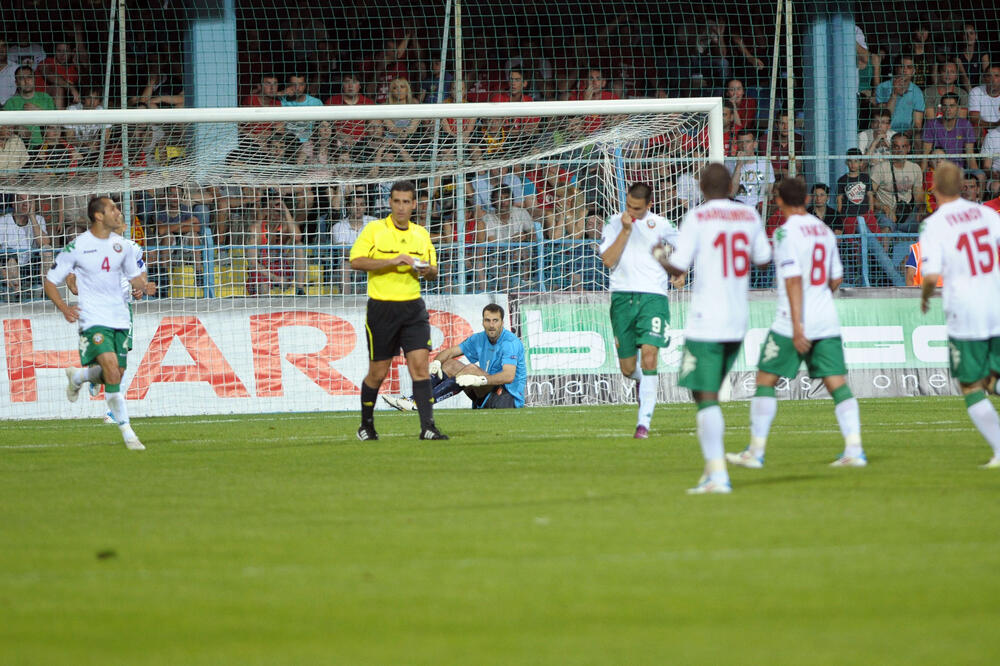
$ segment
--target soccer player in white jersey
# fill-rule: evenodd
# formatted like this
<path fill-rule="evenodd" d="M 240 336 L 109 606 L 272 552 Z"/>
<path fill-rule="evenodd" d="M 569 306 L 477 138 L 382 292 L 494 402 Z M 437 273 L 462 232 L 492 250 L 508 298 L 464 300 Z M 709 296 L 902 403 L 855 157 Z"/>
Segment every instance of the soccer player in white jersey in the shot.
<path fill-rule="evenodd" d="M 996 380 L 1000 372 L 1000 262 L 997 255 L 1000 244 L 1000 216 L 990 208 L 960 198 L 962 174 L 958 166 L 946 161 L 934 169 L 934 191 L 939 205 L 937 210 L 925 220 L 920 236 L 922 262 L 921 309 L 925 314 L 939 277 L 944 276 L 943 301 L 949 345 L 951 374 L 958 381 L 970 418 L 993 450 L 993 455 L 983 468 L 1000 468 L 1000 418 L 987 397 L 988 386 L 996 390 Z"/>
<path fill-rule="evenodd" d="M 130 426 L 124 397 L 120 385 L 127 354 L 125 346 L 130 324 L 129 310 L 122 297 L 121 278 L 125 276 L 136 290 L 143 291 L 145 284 L 134 247 L 114 231 L 120 227 L 122 213 L 109 197 L 97 197 L 88 203 L 88 213 L 91 223 L 90 229 L 63 248 L 44 280 L 44 292 L 70 323 L 79 321 L 81 369 L 67 368 L 67 396 L 70 401 L 77 400 L 82 383 L 99 381 L 105 384 L 106 401 L 119 427 L 126 445 L 130 450 L 141 450 L 145 448 Z M 79 304 L 70 306 L 61 297 L 58 288 L 70 273 L 75 273 L 80 294 Z"/>
<path fill-rule="evenodd" d="M 859 407 L 845 379 L 846 371 L 838 316 L 834 304 L 833 293 L 842 282 L 843 270 L 834 234 L 822 221 L 805 211 L 806 187 L 800 178 L 786 178 L 778 186 L 777 204 L 788 220 L 774 234 L 774 259 L 778 288 L 776 318 L 761 348 L 756 382 L 757 386 L 750 408 L 750 444 L 743 452 L 726 454 L 730 463 L 754 469 L 763 467 L 767 436 L 777 411 L 775 387 L 780 377 L 795 378 L 803 361 L 811 377 L 822 379 L 835 404 L 835 414 L 845 442 L 844 453 L 830 466 L 843 467 L 865 467 L 867 462 L 862 446 Z"/>
<path fill-rule="evenodd" d="M 129 280 L 122 275 L 121 286 L 123 298 L 129 310 L 129 318 L 130 324 L 127 337 L 124 345 L 126 353 L 130 352 L 133 346 L 134 324 L 134 315 L 132 303 L 144 296 L 151 296 L 156 293 L 156 284 L 148 281 L 147 273 L 143 256 L 143 248 L 133 240 L 124 237 L 126 229 L 124 216 L 120 216 L 118 226 L 114 232 L 122 236 L 125 242 L 133 246 L 136 253 L 138 267 L 141 269 L 145 287 L 144 291 L 140 293 L 133 288 Z M 66 278 L 67 286 L 73 295 L 78 295 L 75 274 L 71 273 Z M 103 423 L 111 425 L 117 425 L 112 412 L 108 409 L 102 418 Z M 89 393 L 94 397 L 99 396 L 100 384 L 92 381 L 89 386 Z"/>
<path fill-rule="evenodd" d="M 719 391 L 739 352 L 748 324 L 748 295 L 751 264 L 766 265 L 772 256 L 761 219 L 753 207 L 728 199 L 730 176 L 723 164 L 711 164 L 703 169 L 699 185 L 706 201 L 688 212 L 683 219 L 676 249 L 669 255 L 657 248 L 656 254 L 665 270 L 675 276 L 684 275 L 693 263 L 695 276 L 693 293 L 685 328 L 685 348 L 678 384 L 691 390 L 697 406 L 697 434 L 706 464 L 704 473 L 696 486 L 687 491 L 692 494 L 730 493 L 731 487 L 724 456 L 724 419 L 718 400 Z"/>
<path fill-rule="evenodd" d="M 676 227 L 666 219 L 650 211 L 652 188 L 644 183 L 634 183 L 627 191 L 625 211 L 610 217 L 605 225 L 599 249 L 602 262 L 611 270 L 610 282 L 611 298 L 610 314 L 620 368 L 624 376 L 637 380 L 639 401 L 637 424 L 634 435 L 635 439 L 647 439 L 658 390 L 657 366 L 659 349 L 668 345 L 670 340 L 670 314 L 667 293 L 670 281 L 651 254 L 654 247 L 665 242 L 673 244 L 677 236 Z M 637 351 L 642 358 L 637 368 Z M 674 285 L 683 286 L 683 277 Z"/>

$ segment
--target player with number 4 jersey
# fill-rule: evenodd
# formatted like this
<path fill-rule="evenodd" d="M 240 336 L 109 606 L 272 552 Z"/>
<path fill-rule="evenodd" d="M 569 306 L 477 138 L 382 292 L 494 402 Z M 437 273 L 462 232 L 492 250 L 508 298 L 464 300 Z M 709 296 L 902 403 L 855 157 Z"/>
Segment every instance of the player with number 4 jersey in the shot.
<path fill-rule="evenodd" d="M 604 230 L 599 250 L 603 264 L 611 270 L 610 288 L 612 292 L 610 314 L 620 368 L 624 376 L 637 380 L 639 400 L 638 418 L 634 438 L 647 439 L 658 392 L 657 366 L 659 349 L 668 345 L 670 340 L 669 279 L 662 271 L 651 253 L 655 246 L 674 242 L 677 235 L 676 227 L 668 220 L 650 211 L 652 188 L 644 183 L 634 183 L 627 191 L 625 211 L 609 218 Z M 642 355 L 637 367 L 637 352 Z"/>
<path fill-rule="evenodd" d="M 776 318 L 761 348 L 757 377 L 757 389 L 751 403 L 750 444 L 743 452 L 727 454 L 727 461 L 750 469 L 763 467 L 766 442 L 777 408 L 775 387 L 780 377 L 795 378 L 803 361 L 811 378 L 821 378 L 834 400 L 836 417 L 845 441 L 844 453 L 831 465 L 839 467 L 864 467 L 867 463 L 861 441 L 859 406 L 846 382 L 846 370 L 838 316 L 832 295 L 842 282 L 843 270 L 834 233 L 820 220 L 805 211 L 806 191 L 804 182 L 798 179 L 784 179 L 778 189 L 778 204 L 788 220 L 774 234 L 774 257 L 778 290 Z"/>
<path fill-rule="evenodd" d="M 939 276 L 944 276 L 943 300 L 952 376 L 958 381 L 970 418 L 994 451 L 985 468 L 1000 468 L 1000 418 L 987 397 L 988 391 L 996 392 L 997 378 L 1000 373 L 1000 260 L 997 255 L 1000 244 L 1000 215 L 989 207 L 960 199 L 962 174 L 960 169 L 948 161 L 934 170 L 935 192 L 940 207 L 924 221 L 920 236 L 923 276 L 921 310 L 926 313 Z"/>
<path fill-rule="evenodd" d="M 722 164 L 711 164 L 702 171 L 700 183 L 706 202 L 688 212 L 682 222 L 676 249 L 667 257 L 661 258 L 660 263 L 667 272 L 676 276 L 684 275 L 693 264 L 695 277 L 692 301 L 689 307 L 685 329 L 685 345 L 679 384 L 691 390 L 697 406 L 698 437 L 706 463 L 705 472 L 697 485 L 687 492 L 694 494 L 729 493 L 731 488 L 724 457 L 724 419 L 717 399 L 721 386 L 737 357 L 748 326 L 748 295 L 751 267 L 768 263 L 772 252 L 761 220 L 754 207 L 728 200 L 730 178 L 727 170 Z"/>

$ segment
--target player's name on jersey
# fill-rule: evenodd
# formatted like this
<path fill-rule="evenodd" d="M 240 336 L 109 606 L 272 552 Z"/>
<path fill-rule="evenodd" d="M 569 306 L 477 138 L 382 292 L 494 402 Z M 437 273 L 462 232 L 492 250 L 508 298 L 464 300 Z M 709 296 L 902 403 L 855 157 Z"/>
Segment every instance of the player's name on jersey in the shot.
<path fill-rule="evenodd" d="M 697 221 L 721 221 L 750 222 L 755 221 L 755 216 L 752 210 L 744 208 L 708 208 L 694 212 Z"/>
<path fill-rule="evenodd" d="M 978 221 L 982 219 L 982 211 L 978 208 L 970 208 L 954 213 L 948 213 L 945 217 L 949 224 L 950 225 L 965 224 Z"/>

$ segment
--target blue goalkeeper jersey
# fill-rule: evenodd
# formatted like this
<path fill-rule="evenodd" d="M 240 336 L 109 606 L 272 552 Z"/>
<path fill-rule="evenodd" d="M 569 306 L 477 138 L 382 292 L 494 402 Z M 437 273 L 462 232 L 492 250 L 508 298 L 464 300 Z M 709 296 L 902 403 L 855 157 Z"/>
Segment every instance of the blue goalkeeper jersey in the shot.
<path fill-rule="evenodd" d="M 516 372 L 514 380 L 503 387 L 515 398 L 515 408 L 523 407 L 526 387 L 526 368 L 524 347 L 518 337 L 508 330 L 504 329 L 495 344 L 491 343 L 485 331 L 474 334 L 461 343 L 460 347 L 467 360 L 476 364 L 489 375 L 501 373 L 504 365 L 516 365 Z M 484 403 L 488 401 L 489 395 Z"/>

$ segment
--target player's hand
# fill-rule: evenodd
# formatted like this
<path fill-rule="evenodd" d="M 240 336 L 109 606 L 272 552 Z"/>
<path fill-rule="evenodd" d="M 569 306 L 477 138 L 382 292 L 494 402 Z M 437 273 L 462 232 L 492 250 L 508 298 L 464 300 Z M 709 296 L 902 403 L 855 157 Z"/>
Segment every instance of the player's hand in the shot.
<path fill-rule="evenodd" d="M 811 341 L 805 336 L 803 328 L 798 325 L 794 327 L 793 338 L 793 343 L 796 350 L 802 354 L 808 352 L 811 347 Z"/>
<path fill-rule="evenodd" d="M 456 377 L 456 382 L 459 386 L 464 388 L 471 387 L 487 386 L 487 377 L 482 375 L 472 374 L 463 374 Z"/>
<path fill-rule="evenodd" d="M 429 367 L 429 373 L 439 378 L 443 380 L 444 376 L 442 369 L 442 365 L 440 361 L 436 360 L 430 362 Z"/>
<path fill-rule="evenodd" d="M 631 232 L 634 219 L 627 211 L 622 213 L 621 219 L 622 223 L 623 231 Z"/>
<path fill-rule="evenodd" d="M 921 301 L 920 308 L 922 313 L 925 314 L 929 311 L 930 304 L 928 298 L 922 298 Z"/>
<path fill-rule="evenodd" d="M 678 276 L 672 277 L 670 280 L 670 284 L 674 286 L 675 289 L 681 289 L 685 286 L 686 282 L 686 273 Z"/>
<path fill-rule="evenodd" d="M 655 245 L 651 250 L 652 255 L 665 269 L 669 258 L 674 248 L 668 244 L 660 242 Z"/>
<path fill-rule="evenodd" d="M 70 323 L 78 321 L 80 313 L 80 308 L 76 305 L 71 305 L 73 306 L 68 306 L 62 311 L 65 319 Z"/>
<path fill-rule="evenodd" d="M 403 265 L 414 266 L 414 258 L 409 255 L 405 254 L 400 254 L 389 260 L 390 265 L 398 266 Z"/>

